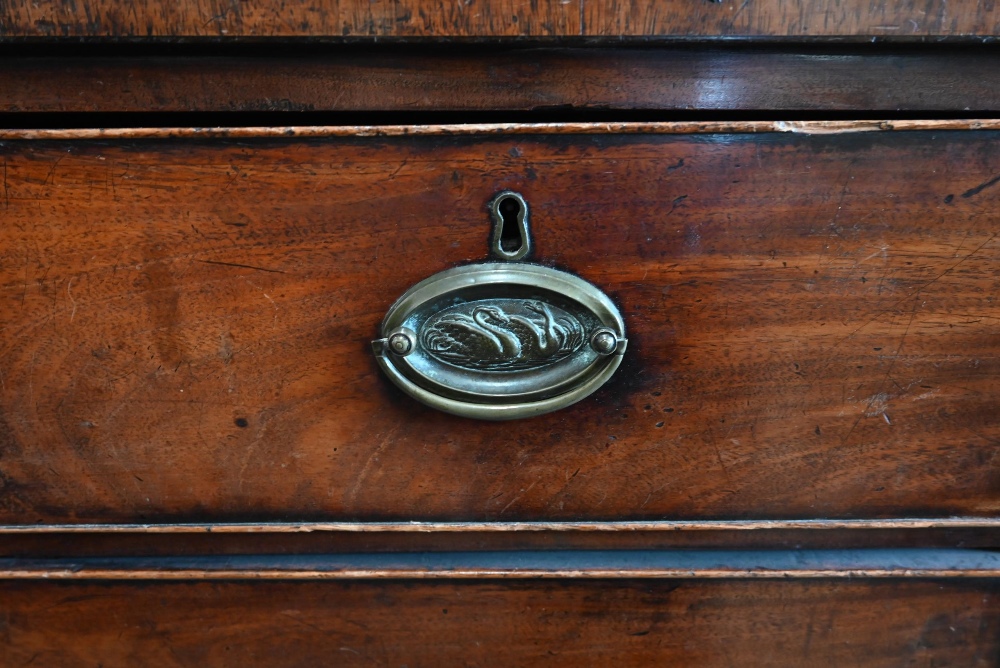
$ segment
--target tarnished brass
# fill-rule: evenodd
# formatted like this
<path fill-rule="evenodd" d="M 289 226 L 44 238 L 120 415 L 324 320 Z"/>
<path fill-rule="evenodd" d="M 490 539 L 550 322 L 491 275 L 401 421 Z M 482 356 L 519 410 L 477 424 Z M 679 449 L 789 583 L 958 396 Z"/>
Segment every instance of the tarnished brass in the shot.
<path fill-rule="evenodd" d="M 526 257 L 531 251 L 531 244 L 528 226 L 528 207 L 526 202 L 520 194 L 510 191 L 503 191 L 494 197 L 489 206 L 494 226 L 491 238 L 491 253 L 498 259 L 511 261 L 520 260 Z M 508 246 L 507 240 L 511 242 Z"/>
<path fill-rule="evenodd" d="M 500 420 L 528 417 L 563 408 L 589 395 L 609 379 L 619 365 L 627 343 L 623 321 L 615 305 L 600 289 L 567 272 L 524 262 L 509 261 L 474 264 L 445 270 L 413 286 L 389 309 L 373 348 L 382 369 L 397 386 L 419 401 L 440 410 L 470 418 Z M 503 192 L 491 202 L 490 211 L 495 223 L 490 250 L 494 256 L 524 257 L 530 248 L 526 201 L 517 193 Z M 503 201 L 512 199 L 517 203 L 516 222 L 520 245 L 505 249 L 501 239 L 505 222 L 499 208 Z"/>

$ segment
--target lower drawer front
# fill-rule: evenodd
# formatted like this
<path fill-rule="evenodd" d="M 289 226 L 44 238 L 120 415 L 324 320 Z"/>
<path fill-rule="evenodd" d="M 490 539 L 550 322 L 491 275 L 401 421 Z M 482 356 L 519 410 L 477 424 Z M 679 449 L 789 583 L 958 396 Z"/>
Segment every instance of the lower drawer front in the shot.
<path fill-rule="evenodd" d="M 13 665 L 192 666 L 440 665 L 693 666 L 995 666 L 1000 652 L 1000 600 L 995 582 L 896 580 L 868 581 L 669 581 L 495 582 L 104 583 L 76 584 L 33 582 L 0 582 L 0 664 Z"/>
<path fill-rule="evenodd" d="M 999 135 L 990 131 L 933 131 L 820 134 L 614 134 L 595 128 L 588 133 L 386 137 L 294 136 L 12 140 L 1 143 L 4 182 L 0 218 L 0 523 L 316 520 L 530 520 L 990 516 L 1000 507 L 998 372 L 1000 307 Z M 535 261 L 572 271 L 604 289 L 620 306 L 631 340 L 621 370 L 594 396 L 558 413 L 510 423 L 476 422 L 435 412 L 402 395 L 380 373 L 368 347 L 388 306 L 409 286 L 445 268 L 485 258 L 490 227 L 485 204 L 504 188 L 522 193 L 531 208 Z M 200 596 L 212 587 L 136 588 L 145 595 Z M 906 634 L 923 625 L 916 610 L 902 609 Z M 258 628 L 249 625 L 245 642 L 232 644 L 233 656 L 252 647 Z M 321 597 L 338 588 L 276 588 Z M 231 601 L 251 594 L 233 585 Z M 798 625 L 802 616 L 775 602 Z M 400 597 L 424 589 L 398 586 Z M 930 584 L 909 593 L 919 602 Z"/>

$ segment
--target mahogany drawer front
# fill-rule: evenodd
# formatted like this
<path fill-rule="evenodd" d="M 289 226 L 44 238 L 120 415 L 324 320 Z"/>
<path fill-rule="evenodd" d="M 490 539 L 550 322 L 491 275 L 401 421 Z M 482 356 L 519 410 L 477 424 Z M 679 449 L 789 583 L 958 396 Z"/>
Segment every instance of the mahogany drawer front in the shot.
<path fill-rule="evenodd" d="M 107 38 L 148 41 L 199 38 L 230 41 L 310 37 L 336 41 L 384 38 L 557 38 L 604 37 L 617 41 L 629 37 L 718 39 L 723 38 L 836 38 L 861 41 L 898 40 L 933 37 L 976 42 L 1000 33 L 1000 11 L 993 4 L 964 0 L 916 2 L 856 0 L 805 0 L 793 4 L 779 0 L 763 0 L 743 5 L 728 3 L 678 3 L 667 0 L 649 0 L 641 3 L 592 0 L 508 0 L 480 5 L 451 4 L 420 0 L 258 0 L 224 8 L 206 0 L 89 0 L 86 5 L 46 0 L 10 0 L 0 7 L 0 40 Z"/>
<path fill-rule="evenodd" d="M 1 150 L 5 186 L 0 194 L 0 521 L 4 524 L 296 520 L 525 520 L 989 517 L 1000 503 L 995 454 L 1000 425 L 997 395 L 1000 260 L 997 132 L 984 130 L 814 133 L 837 126 L 804 126 L 804 132 L 680 133 L 663 124 L 639 133 L 593 128 L 458 134 L 415 128 L 415 136 L 347 136 L 341 131 L 219 133 L 213 136 L 48 138 L 42 133 L 8 134 Z M 631 341 L 621 370 L 594 396 L 558 413 L 511 423 L 475 422 L 435 412 L 402 395 L 379 372 L 368 347 L 387 308 L 406 288 L 438 271 L 485 257 L 490 226 L 485 203 L 504 188 L 523 194 L 531 208 L 535 261 L 572 271 L 607 291 L 623 312 Z"/>
<path fill-rule="evenodd" d="M 657 663 L 691 666 L 882 666 L 917 665 L 994 666 L 999 651 L 1000 619 L 996 582 L 981 582 L 912 581 L 618 581 L 500 583 L 496 582 L 212 583 L 0 583 L 0 660 L 5 664 L 136 666 L 377 665 L 439 666 L 445 664 L 485 666 L 501 663 L 522 665 L 646 666 Z"/>

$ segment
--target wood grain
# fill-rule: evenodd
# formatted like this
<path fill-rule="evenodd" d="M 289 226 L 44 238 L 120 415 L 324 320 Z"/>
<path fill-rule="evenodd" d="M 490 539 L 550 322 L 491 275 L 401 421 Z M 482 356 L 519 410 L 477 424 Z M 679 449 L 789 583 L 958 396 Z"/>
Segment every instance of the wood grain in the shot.
<path fill-rule="evenodd" d="M 177 112 L 462 111 L 545 111 L 652 110 L 856 110 L 875 111 L 926 110 L 1000 110 L 1000 55 L 993 51 L 833 49 L 796 52 L 753 49 L 688 48 L 638 49 L 458 49 L 443 51 L 353 51 L 219 56 L 147 56 L 7 57 L 0 72 L 0 112 Z"/>
<path fill-rule="evenodd" d="M 1000 617 L 995 583 L 916 581 L 742 581 L 377 583 L 71 583 L 7 582 L 0 584 L 0 664 L 15 665 L 192 666 L 439 665 L 509 665 L 624 666 L 879 666 L 919 665 L 994 666 L 1000 649 Z"/>
<path fill-rule="evenodd" d="M 457 38 L 538 37 L 847 37 L 888 39 L 922 37 L 985 37 L 1000 34 L 1000 11 L 993 4 L 966 0 L 915 2 L 871 2 L 860 0 L 764 0 L 760 2 L 678 3 L 670 1 L 507 0 L 485 3 L 441 3 L 424 0 L 286 0 L 282 2 L 255 0 L 225 5 L 205 0 L 86 0 L 69 4 L 57 0 L 11 0 L 0 6 L 0 36 L 46 38 L 164 38 L 205 37 L 230 39 L 272 37 L 379 38 L 453 37 Z"/>
<path fill-rule="evenodd" d="M 0 418 L 0 518 L 4 523 L 313 520 L 552 520 L 994 516 L 1000 499 L 994 454 L 1000 433 L 997 384 L 998 260 L 996 132 L 925 132 L 816 135 L 603 135 L 451 137 L 14 141 L 3 144 L 0 243 Z M 485 257 L 487 200 L 504 188 L 522 191 L 533 209 L 537 261 L 574 271 L 608 291 L 623 309 L 632 342 L 622 370 L 596 396 L 559 413 L 511 424 L 478 423 L 435 413 L 399 394 L 378 372 L 367 346 L 388 306 L 409 286 L 441 269 Z"/>

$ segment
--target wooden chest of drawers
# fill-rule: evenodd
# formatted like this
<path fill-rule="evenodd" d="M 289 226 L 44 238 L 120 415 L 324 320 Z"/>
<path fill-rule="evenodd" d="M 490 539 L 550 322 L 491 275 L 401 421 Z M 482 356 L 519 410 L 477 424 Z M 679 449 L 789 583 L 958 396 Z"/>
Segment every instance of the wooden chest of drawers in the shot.
<path fill-rule="evenodd" d="M 174 5 L 104 1 L 84 6 L 17 2 L 2 6 L 0 270 L 0 665 L 608 665 L 994 665 L 1000 649 L 997 444 L 1000 439 L 998 388 L 1000 122 L 995 116 L 1000 55 L 988 43 L 999 24 L 992 8 L 730 5 L 625 7 L 607 3 L 467 3 L 453 9 L 417 3 Z M 593 395 L 557 412 L 507 423 L 472 420 L 435 411 L 401 392 L 382 373 L 370 346 L 388 309 L 409 287 L 440 271 L 488 259 L 491 202 L 500 192 L 517 192 L 530 207 L 531 263 L 580 275 L 611 298 L 623 315 L 629 343 L 616 374 Z"/>

